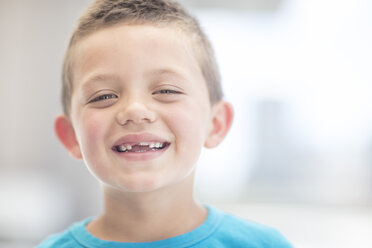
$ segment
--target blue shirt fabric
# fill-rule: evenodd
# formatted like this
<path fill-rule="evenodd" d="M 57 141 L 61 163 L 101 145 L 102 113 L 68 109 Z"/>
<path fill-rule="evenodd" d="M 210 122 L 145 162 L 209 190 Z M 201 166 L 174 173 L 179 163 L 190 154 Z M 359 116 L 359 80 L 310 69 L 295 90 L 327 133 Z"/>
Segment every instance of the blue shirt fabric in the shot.
<path fill-rule="evenodd" d="M 95 237 L 86 230 L 85 226 L 94 218 L 90 218 L 74 224 L 68 229 L 62 233 L 54 235 L 48 238 L 36 248 L 81 248 L 79 247 L 88 248 L 187 248 L 267 248 L 289 248 L 294 247 L 276 230 L 254 222 L 246 221 L 232 215 L 227 214 L 211 206 L 207 206 L 208 212 L 208 216 L 204 223 L 195 229 L 182 235 L 163 240 L 143 243 L 126 243 L 102 240 Z"/>

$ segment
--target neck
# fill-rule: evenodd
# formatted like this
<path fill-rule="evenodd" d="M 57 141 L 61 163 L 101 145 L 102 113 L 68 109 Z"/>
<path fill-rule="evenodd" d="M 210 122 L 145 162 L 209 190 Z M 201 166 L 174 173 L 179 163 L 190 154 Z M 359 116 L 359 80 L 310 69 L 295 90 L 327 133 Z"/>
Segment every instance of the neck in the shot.
<path fill-rule="evenodd" d="M 121 242 L 147 242 L 170 238 L 191 231 L 203 223 L 207 215 L 206 209 L 197 203 L 193 197 L 193 178 L 187 182 L 183 182 L 171 187 L 160 189 L 153 192 L 123 192 L 115 190 L 111 188 L 104 188 L 105 202 L 105 212 L 96 220 L 90 223 L 87 228 L 90 233 L 100 239 Z"/>

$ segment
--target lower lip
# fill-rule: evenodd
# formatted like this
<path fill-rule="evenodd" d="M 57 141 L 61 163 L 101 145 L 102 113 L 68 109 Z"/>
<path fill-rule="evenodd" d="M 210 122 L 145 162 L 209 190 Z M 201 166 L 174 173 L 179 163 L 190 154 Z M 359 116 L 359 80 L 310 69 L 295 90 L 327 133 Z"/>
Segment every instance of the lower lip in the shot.
<path fill-rule="evenodd" d="M 164 148 L 159 150 L 153 150 L 145 152 L 120 152 L 114 151 L 115 154 L 124 159 L 128 161 L 144 161 L 154 159 L 160 156 L 168 149 L 170 145 L 169 145 Z"/>

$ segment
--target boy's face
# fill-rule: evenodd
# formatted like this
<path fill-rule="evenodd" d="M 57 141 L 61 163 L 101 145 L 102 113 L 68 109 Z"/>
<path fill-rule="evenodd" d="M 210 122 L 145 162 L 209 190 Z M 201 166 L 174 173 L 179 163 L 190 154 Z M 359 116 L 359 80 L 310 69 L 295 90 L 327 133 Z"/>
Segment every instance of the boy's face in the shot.
<path fill-rule="evenodd" d="M 193 170 L 203 145 L 208 146 L 214 128 L 214 107 L 210 105 L 207 87 L 189 41 L 184 35 L 169 28 L 161 28 L 148 25 L 120 25 L 95 32 L 78 43 L 74 55 L 74 81 L 71 103 L 71 129 L 76 141 L 74 148 L 69 150 L 77 157 L 82 156 L 91 172 L 105 185 L 121 190 L 135 192 L 152 191 L 179 182 L 193 174 Z"/>

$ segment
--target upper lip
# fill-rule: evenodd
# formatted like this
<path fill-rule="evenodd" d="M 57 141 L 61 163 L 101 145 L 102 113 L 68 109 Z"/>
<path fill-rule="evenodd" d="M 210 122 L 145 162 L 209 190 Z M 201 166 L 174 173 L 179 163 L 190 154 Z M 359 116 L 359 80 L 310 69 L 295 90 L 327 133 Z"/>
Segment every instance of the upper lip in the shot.
<path fill-rule="evenodd" d="M 119 146 L 123 144 L 137 144 L 141 142 L 159 142 L 161 143 L 168 142 L 168 141 L 156 135 L 149 133 L 142 133 L 138 134 L 129 134 L 124 136 L 120 138 L 114 143 L 113 147 Z"/>

